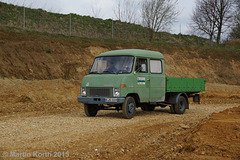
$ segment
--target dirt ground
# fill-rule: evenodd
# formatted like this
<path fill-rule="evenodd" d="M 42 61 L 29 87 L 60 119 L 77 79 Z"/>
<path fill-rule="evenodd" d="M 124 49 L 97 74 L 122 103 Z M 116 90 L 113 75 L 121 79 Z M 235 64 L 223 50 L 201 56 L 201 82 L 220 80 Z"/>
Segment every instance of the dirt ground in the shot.
<path fill-rule="evenodd" d="M 184 115 L 176 115 L 170 113 L 169 107 L 163 108 L 157 108 L 152 112 L 141 111 L 141 109 L 137 109 L 137 113 L 133 119 L 123 119 L 122 112 L 112 111 L 100 111 L 96 117 L 92 118 L 84 116 L 83 105 L 77 102 L 77 96 L 79 96 L 80 85 L 80 81 L 72 80 L 34 80 L 36 81 L 13 79 L 0 79 L 0 159 L 27 159 L 30 157 L 40 159 L 52 159 L 56 158 L 71 159 L 240 159 L 240 86 L 211 83 L 207 83 L 205 92 L 201 94 L 201 104 L 190 103 L 190 108 Z"/>
<path fill-rule="evenodd" d="M 206 78 L 207 82 L 206 92 L 201 93 L 201 104 L 190 103 L 190 109 L 183 115 L 171 114 L 169 108 L 157 108 L 151 112 L 142 111 L 138 108 L 135 117 L 129 120 L 124 119 L 121 112 L 113 111 L 100 111 L 96 117 L 90 118 L 84 115 L 83 105 L 76 101 L 80 93 L 80 80 L 86 73 L 87 66 L 91 65 L 95 56 L 101 53 L 113 49 L 108 45 L 83 39 L 36 33 L 12 31 L 0 28 L 0 159 L 54 159 L 58 158 L 67 159 L 240 159 L 240 69 L 239 56 L 223 58 L 214 56 L 204 57 L 200 52 L 193 50 L 175 50 L 171 53 L 163 52 L 166 63 L 166 76 L 173 77 Z M 116 45 L 115 49 L 125 49 Z M 155 50 L 154 48 L 143 48 L 144 49 Z M 134 46 L 138 49 L 142 46 Z M 135 47 L 129 45 L 130 49 Z"/>

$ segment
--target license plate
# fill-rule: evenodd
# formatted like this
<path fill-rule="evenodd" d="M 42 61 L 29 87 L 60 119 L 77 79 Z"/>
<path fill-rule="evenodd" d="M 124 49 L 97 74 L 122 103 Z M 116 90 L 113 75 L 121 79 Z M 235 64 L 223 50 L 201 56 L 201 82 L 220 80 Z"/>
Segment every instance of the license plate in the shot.
<path fill-rule="evenodd" d="M 117 102 L 118 101 L 117 98 L 105 98 L 104 101 L 107 102 Z"/>

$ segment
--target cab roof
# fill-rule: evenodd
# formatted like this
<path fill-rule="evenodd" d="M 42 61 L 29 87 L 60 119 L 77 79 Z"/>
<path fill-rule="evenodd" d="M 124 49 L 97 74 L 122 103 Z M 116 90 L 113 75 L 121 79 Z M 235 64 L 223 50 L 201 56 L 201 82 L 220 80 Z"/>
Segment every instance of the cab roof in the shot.
<path fill-rule="evenodd" d="M 121 50 L 115 50 L 102 53 L 97 56 L 97 57 L 108 56 L 118 56 L 123 55 L 139 57 L 144 57 L 148 58 L 148 57 L 150 58 L 163 59 L 164 57 L 160 52 L 147 50 L 137 49 L 125 49 Z"/>

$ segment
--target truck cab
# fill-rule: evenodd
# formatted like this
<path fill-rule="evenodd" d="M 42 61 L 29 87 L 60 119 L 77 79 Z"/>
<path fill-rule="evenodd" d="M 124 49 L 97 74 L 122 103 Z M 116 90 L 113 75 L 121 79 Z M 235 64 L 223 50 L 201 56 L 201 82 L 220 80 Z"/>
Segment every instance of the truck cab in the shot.
<path fill-rule="evenodd" d="M 190 95 L 198 93 L 200 90 L 196 90 L 185 93 L 186 92 L 167 92 L 167 82 L 168 80 L 165 76 L 164 56 L 160 52 L 134 49 L 128 49 L 124 50 L 119 50 L 106 52 L 98 55 L 95 59 L 89 74 L 83 78 L 81 85 L 81 97 L 78 97 L 78 102 L 84 103 L 84 109 L 87 116 L 95 116 L 99 110 L 122 110 L 124 118 L 133 118 L 137 107 L 141 107 L 145 111 L 150 111 L 154 110 L 156 106 L 167 107 L 165 106 L 170 106 L 171 111 L 175 113 L 183 114 L 188 107 L 188 98 Z M 173 106 L 179 103 L 177 98 L 184 97 L 184 101 L 180 104 L 183 109 L 180 113 Z M 194 99 L 198 99 L 198 97 Z"/>

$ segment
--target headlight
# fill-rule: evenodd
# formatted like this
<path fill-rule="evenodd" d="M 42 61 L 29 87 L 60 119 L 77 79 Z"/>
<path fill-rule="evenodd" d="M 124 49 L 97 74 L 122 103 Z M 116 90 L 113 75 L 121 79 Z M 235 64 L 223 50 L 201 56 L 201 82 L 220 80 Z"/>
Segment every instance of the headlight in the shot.
<path fill-rule="evenodd" d="M 120 88 L 113 88 L 113 97 L 120 97 Z"/>
<path fill-rule="evenodd" d="M 81 96 L 86 96 L 86 87 L 81 87 Z"/>

